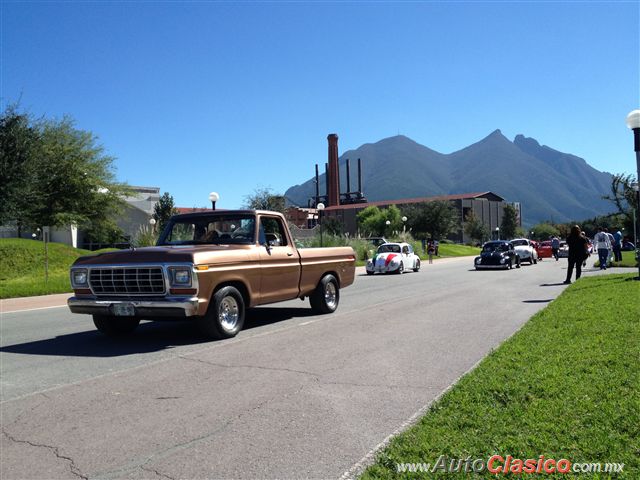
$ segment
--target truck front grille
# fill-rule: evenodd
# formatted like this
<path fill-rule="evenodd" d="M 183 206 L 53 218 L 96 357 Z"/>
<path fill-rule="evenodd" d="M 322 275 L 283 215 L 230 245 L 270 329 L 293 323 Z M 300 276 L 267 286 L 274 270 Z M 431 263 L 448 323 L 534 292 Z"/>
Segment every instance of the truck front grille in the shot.
<path fill-rule="evenodd" d="M 89 284 L 95 295 L 152 295 L 165 294 L 165 283 L 162 267 L 125 267 L 123 268 L 91 268 L 89 275 Z"/>

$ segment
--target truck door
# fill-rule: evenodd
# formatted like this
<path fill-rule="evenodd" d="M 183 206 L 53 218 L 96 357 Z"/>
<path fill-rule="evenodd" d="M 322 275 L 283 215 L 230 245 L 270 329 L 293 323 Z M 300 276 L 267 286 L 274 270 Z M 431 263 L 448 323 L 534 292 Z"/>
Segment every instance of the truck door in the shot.
<path fill-rule="evenodd" d="M 261 279 L 261 288 L 260 303 L 276 302 L 295 298 L 299 295 L 300 261 L 297 251 L 294 246 L 289 243 L 289 239 L 284 226 L 280 218 L 276 217 L 261 216 L 259 230 L 259 252 Z"/>

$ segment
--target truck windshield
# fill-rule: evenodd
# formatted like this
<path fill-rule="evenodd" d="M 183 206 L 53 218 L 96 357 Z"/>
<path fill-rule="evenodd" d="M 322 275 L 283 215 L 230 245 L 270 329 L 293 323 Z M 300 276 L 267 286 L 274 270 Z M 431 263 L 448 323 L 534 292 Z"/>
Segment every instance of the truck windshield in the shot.
<path fill-rule="evenodd" d="M 158 241 L 158 245 L 188 245 L 211 244 L 255 244 L 255 220 L 254 216 L 238 215 L 230 216 L 216 215 L 211 217 L 183 218 L 175 218 L 171 220 Z"/>

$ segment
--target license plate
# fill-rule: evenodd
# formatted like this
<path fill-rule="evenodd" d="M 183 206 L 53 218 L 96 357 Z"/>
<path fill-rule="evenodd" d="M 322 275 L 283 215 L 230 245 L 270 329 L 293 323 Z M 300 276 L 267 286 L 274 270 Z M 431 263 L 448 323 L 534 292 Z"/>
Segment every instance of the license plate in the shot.
<path fill-rule="evenodd" d="M 133 304 L 112 304 L 112 311 L 115 316 L 135 316 L 135 309 Z"/>

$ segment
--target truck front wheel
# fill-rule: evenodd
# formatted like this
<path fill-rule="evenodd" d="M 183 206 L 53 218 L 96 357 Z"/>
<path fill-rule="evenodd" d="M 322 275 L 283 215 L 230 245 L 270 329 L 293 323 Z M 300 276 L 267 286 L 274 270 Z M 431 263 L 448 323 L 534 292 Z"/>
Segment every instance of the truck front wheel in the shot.
<path fill-rule="evenodd" d="M 122 336 L 131 333 L 136 329 L 140 322 L 140 319 L 133 317 L 118 317 L 102 315 L 93 315 L 93 321 L 97 329 L 102 333 L 108 336 Z"/>
<path fill-rule="evenodd" d="M 323 277 L 313 293 L 309 297 L 311 306 L 314 311 L 318 313 L 325 314 L 333 313 L 338 307 L 340 296 L 337 279 L 332 275 L 328 274 Z"/>
<path fill-rule="evenodd" d="M 236 336 L 243 326 L 245 317 L 245 307 L 243 298 L 241 294 L 235 287 L 228 286 L 222 288 L 215 293 L 209 306 L 207 313 L 202 317 L 197 317 L 196 322 L 198 327 L 203 334 L 211 338 L 218 339 L 230 338 Z"/>

